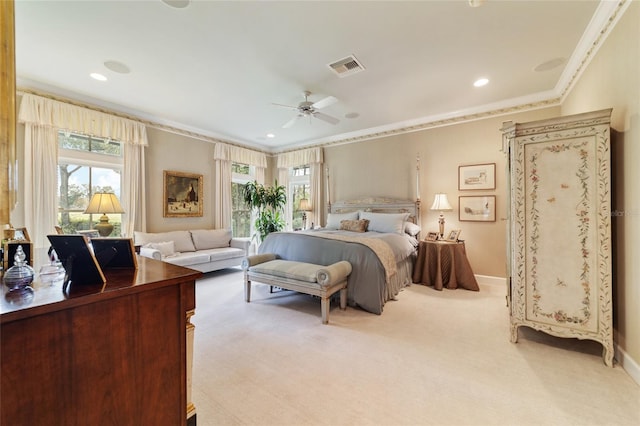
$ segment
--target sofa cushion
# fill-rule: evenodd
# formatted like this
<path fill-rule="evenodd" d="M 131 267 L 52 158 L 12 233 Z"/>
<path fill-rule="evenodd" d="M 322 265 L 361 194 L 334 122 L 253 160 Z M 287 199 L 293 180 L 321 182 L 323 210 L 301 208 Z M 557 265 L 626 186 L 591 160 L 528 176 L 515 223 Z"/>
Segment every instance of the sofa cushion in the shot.
<path fill-rule="evenodd" d="M 191 252 L 195 251 L 190 231 L 174 231 L 155 233 L 148 233 L 135 231 L 134 238 L 135 243 L 143 246 L 149 243 L 157 243 L 170 241 L 174 242 L 175 251 L 180 252 Z"/>
<path fill-rule="evenodd" d="M 210 260 L 212 262 L 229 259 L 237 257 L 242 257 L 246 256 L 246 252 L 242 249 L 226 247 L 226 248 L 207 249 L 207 250 L 198 251 L 198 253 L 205 253 L 209 254 Z"/>
<path fill-rule="evenodd" d="M 191 252 L 187 253 L 182 253 L 175 256 L 164 259 L 163 260 L 169 263 L 181 266 L 187 266 L 208 263 L 210 259 L 209 253 L 204 253 L 198 252 L 194 253 Z"/>
<path fill-rule="evenodd" d="M 202 229 L 200 230 L 194 230 L 190 231 L 194 245 L 197 250 L 202 250 L 218 248 L 229 247 L 232 236 L 232 232 L 231 229 Z"/>

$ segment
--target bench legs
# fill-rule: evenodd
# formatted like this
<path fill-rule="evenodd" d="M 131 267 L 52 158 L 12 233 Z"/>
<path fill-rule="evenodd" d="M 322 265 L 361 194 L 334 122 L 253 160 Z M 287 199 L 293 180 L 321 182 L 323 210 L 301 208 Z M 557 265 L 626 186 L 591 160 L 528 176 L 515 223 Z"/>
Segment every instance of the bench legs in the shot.
<path fill-rule="evenodd" d="M 244 287 L 244 292 L 245 300 L 246 302 L 250 302 L 251 285 L 251 281 L 246 277 L 245 276 Z"/>
<path fill-rule="evenodd" d="M 328 324 L 329 313 L 330 309 L 330 304 L 331 296 L 336 292 L 333 289 L 333 293 L 321 295 L 317 293 L 315 295 L 321 297 L 321 308 L 322 324 Z M 246 302 L 250 302 L 251 288 L 251 281 L 248 275 L 245 275 L 244 284 L 244 294 Z M 346 310 L 347 304 L 347 293 L 346 282 L 345 287 L 340 289 L 340 307 L 342 310 Z M 303 289 L 297 288 L 290 288 L 295 291 L 304 292 Z M 287 288 L 288 286 L 282 284 L 282 288 Z M 309 292 L 308 294 L 314 294 Z"/>

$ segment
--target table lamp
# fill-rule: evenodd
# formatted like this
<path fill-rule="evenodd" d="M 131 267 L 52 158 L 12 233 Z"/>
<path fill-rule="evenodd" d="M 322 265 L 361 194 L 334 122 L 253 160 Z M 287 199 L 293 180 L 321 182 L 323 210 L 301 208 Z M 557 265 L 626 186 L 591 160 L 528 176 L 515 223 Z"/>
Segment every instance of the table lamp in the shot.
<path fill-rule="evenodd" d="M 87 208 L 84 213 L 87 214 L 102 214 L 99 223 L 95 225 L 95 229 L 97 230 L 101 237 L 107 237 L 113 232 L 113 225 L 109 223 L 109 219 L 107 214 L 118 213 L 125 213 L 121 206 L 118 199 L 114 193 L 94 193 Z"/>
<path fill-rule="evenodd" d="M 439 227 L 439 235 L 442 240 L 444 233 L 444 229 L 445 219 L 443 213 L 445 211 L 449 211 L 454 210 L 449 203 L 446 193 L 436 193 L 433 204 L 431 207 L 431 210 L 441 211 L 438 219 Z"/>
<path fill-rule="evenodd" d="M 306 212 L 311 211 L 311 208 L 309 200 L 303 197 L 300 201 L 299 211 L 300 210 L 302 211 L 303 229 L 306 229 L 306 221 L 307 217 Z"/>

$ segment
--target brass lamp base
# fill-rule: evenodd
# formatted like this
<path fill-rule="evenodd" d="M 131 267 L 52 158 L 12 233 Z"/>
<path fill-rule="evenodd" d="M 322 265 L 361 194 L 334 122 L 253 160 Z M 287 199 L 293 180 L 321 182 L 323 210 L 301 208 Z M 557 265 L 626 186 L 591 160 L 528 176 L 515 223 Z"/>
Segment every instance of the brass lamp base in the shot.
<path fill-rule="evenodd" d="M 108 237 L 112 232 L 114 227 L 113 225 L 109 223 L 109 219 L 107 215 L 103 214 L 100 219 L 99 223 L 95 225 L 95 228 L 98 232 L 101 237 Z"/>

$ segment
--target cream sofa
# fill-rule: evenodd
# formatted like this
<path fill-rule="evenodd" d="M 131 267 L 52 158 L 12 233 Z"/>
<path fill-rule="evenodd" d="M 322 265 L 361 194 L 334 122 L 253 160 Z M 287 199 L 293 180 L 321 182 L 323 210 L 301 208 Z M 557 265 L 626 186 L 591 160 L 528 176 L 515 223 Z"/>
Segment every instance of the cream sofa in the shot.
<path fill-rule="evenodd" d="M 151 258 L 205 272 L 209 272 L 229 267 L 240 266 L 243 259 L 247 256 L 250 243 L 250 238 L 232 238 L 231 230 L 219 229 L 201 229 L 197 230 L 172 231 L 157 233 L 134 232 L 134 243 L 140 246 L 140 255 Z"/>

